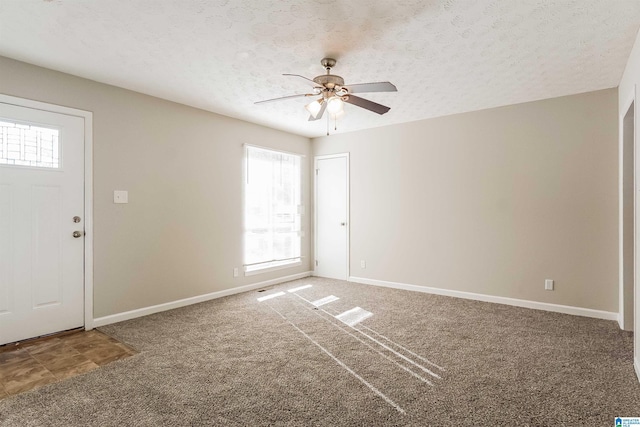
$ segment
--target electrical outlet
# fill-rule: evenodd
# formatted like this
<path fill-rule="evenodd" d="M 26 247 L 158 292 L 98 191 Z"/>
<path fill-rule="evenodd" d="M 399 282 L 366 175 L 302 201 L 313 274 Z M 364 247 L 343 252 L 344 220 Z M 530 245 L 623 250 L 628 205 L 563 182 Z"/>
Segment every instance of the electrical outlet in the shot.
<path fill-rule="evenodd" d="M 239 270 L 237 267 L 233 269 L 233 277 L 238 277 L 239 275 Z"/>
<path fill-rule="evenodd" d="M 553 291 L 554 289 L 554 280 L 550 279 L 545 279 L 545 290 Z"/>
<path fill-rule="evenodd" d="M 113 203 L 118 204 L 127 204 L 128 202 L 128 191 L 124 190 L 114 190 L 113 195 Z"/>
<path fill-rule="evenodd" d="M 360 263 L 360 267 L 363 269 L 367 268 L 366 267 L 366 262 L 365 260 L 361 260 Z"/>

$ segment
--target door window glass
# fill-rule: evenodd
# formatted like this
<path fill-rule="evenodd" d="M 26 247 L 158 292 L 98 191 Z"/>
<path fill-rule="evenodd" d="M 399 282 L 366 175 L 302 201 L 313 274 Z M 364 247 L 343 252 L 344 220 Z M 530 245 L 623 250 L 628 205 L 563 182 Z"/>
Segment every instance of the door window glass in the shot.
<path fill-rule="evenodd" d="M 0 164 L 44 168 L 60 168 L 59 130 L 40 126 L 16 123 L 0 120 Z"/>

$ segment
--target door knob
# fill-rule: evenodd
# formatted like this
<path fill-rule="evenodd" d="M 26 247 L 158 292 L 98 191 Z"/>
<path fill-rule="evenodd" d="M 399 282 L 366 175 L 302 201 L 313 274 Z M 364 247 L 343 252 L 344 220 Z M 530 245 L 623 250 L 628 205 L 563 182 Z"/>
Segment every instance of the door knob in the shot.
<path fill-rule="evenodd" d="M 347 224 L 345 222 L 340 222 L 342 223 L 339 225 L 344 226 Z"/>
<path fill-rule="evenodd" d="M 74 238 L 78 238 L 82 236 L 84 234 L 80 231 L 74 231 L 72 235 L 73 235 Z"/>

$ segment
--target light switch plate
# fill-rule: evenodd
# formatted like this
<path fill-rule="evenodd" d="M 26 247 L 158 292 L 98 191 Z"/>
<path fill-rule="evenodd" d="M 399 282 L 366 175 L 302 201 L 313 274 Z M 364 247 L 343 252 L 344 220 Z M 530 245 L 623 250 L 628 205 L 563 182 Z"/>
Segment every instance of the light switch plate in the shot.
<path fill-rule="evenodd" d="M 114 203 L 119 204 L 124 204 L 128 203 L 128 191 L 122 190 L 114 190 Z"/>

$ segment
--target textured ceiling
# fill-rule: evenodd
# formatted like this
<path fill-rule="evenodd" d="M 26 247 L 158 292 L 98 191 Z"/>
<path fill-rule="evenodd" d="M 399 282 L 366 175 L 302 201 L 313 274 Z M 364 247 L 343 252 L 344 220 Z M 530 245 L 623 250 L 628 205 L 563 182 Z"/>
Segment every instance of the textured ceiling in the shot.
<path fill-rule="evenodd" d="M 351 84 L 387 80 L 397 85 L 398 93 L 374 93 L 361 96 L 392 107 L 383 117 L 347 104 L 344 117 L 338 121 L 338 133 L 613 87 L 618 85 L 640 23 L 640 1 L 634 0 L 305 0 L 0 0 L 0 55 L 99 81 L 302 135 L 319 136 L 326 133 L 327 121 L 308 122 L 304 98 L 254 106 L 255 101 L 309 91 L 303 80 L 281 75 L 286 72 L 312 77 L 324 73 L 319 60 L 328 55 L 339 60 L 333 71 Z"/>

